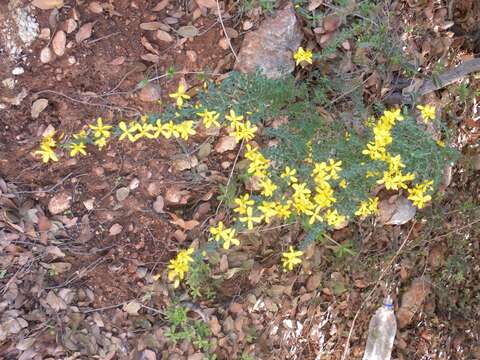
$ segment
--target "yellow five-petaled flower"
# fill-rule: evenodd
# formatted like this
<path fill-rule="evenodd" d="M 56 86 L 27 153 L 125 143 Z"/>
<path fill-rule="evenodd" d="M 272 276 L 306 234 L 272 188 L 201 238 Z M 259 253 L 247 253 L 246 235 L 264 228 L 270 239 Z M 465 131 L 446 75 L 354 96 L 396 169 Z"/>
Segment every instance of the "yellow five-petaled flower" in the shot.
<path fill-rule="evenodd" d="M 85 155 L 83 156 L 87 155 L 86 151 L 86 147 L 85 143 L 81 142 L 77 143 L 71 143 L 69 147 L 70 147 L 70 156 L 73 157 L 77 155 L 78 154 Z"/>
<path fill-rule="evenodd" d="M 282 261 L 284 269 L 289 271 L 293 270 L 294 267 L 302 262 L 300 257 L 303 255 L 303 252 L 298 250 L 294 250 L 292 246 L 290 246 L 288 252 L 283 252 L 282 255 Z"/>
<path fill-rule="evenodd" d="M 306 50 L 303 49 L 303 47 L 299 47 L 293 56 L 295 61 L 296 61 L 296 65 L 298 65 L 303 61 L 308 62 L 306 63 L 312 64 L 313 60 L 313 55 L 312 51 L 308 49 Z"/>
<path fill-rule="evenodd" d="M 111 133 L 110 130 L 113 127 L 110 125 L 105 125 L 103 124 L 103 120 L 100 116 L 98 119 L 97 117 L 97 124 L 95 125 L 89 125 L 90 129 L 94 130 L 94 137 L 97 138 L 109 138 Z"/>
<path fill-rule="evenodd" d="M 426 123 L 431 120 L 434 120 L 436 116 L 435 111 L 436 110 L 434 106 L 428 104 L 423 106 L 422 105 L 418 105 L 417 107 L 420 111 L 424 122 Z"/>
<path fill-rule="evenodd" d="M 176 103 L 179 108 L 180 108 L 183 106 L 184 100 L 186 100 L 190 99 L 190 96 L 186 94 L 185 90 L 185 86 L 183 84 L 179 84 L 177 91 L 177 92 L 170 94 L 169 93 L 169 97 L 176 99 Z"/>

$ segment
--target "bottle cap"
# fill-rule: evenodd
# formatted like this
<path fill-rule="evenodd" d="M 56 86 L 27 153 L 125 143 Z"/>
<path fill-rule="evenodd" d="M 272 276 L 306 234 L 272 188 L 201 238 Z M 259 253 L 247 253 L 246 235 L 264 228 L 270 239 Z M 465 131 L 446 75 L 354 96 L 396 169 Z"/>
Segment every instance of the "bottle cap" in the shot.
<path fill-rule="evenodd" d="M 393 310 L 393 300 L 390 295 L 389 295 L 385 297 L 383 304 L 386 308 L 391 310 L 392 308 Z"/>

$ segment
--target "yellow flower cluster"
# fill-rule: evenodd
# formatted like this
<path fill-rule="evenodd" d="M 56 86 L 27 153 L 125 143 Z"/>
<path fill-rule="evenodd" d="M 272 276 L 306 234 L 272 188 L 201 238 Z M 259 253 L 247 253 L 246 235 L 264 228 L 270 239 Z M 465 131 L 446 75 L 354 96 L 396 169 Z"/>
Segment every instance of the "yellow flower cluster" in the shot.
<path fill-rule="evenodd" d="M 426 202 L 431 201 L 432 197 L 428 194 L 426 192 L 432 191 L 433 180 L 432 182 L 427 180 L 417 185 L 412 189 L 408 189 L 409 194 L 408 199 L 410 199 L 414 205 L 420 209 L 424 207 Z"/>
<path fill-rule="evenodd" d="M 233 229 L 225 228 L 223 223 L 221 220 L 216 227 L 212 227 L 210 228 L 210 232 L 213 236 L 214 237 L 209 240 L 223 241 L 223 248 L 227 250 L 230 248 L 231 244 L 233 244 L 239 246 L 240 244 L 239 240 L 235 237 L 235 229 Z"/>
<path fill-rule="evenodd" d="M 359 207 L 357 211 L 355 212 L 355 216 L 366 217 L 370 215 L 374 215 L 378 213 L 378 205 L 379 199 L 376 197 L 374 197 L 361 202 Z"/>
<path fill-rule="evenodd" d="M 170 260 L 168 267 L 168 279 L 174 283 L 173 285 L 175 288 L 179 286 L 181 280 L 183 280 L 190 267 L 190 263 L 193 262 L 193 258 L 190 256 L 194 253 L 194 249 L 190 247 L 190 248 L 180 251 L 174 259 Z"/>
<path fill-rule="evenodd" d="M 392 143 L 393 139 L 391 132 L 396 122 L 404 120 L 403 116 L 402 116 L 399 108 L 395 110 L 386 110 L 373 127 L 374 141 L 368 143 L 367 148 L 362 151 L 362 153 L 369 156 L 372 160 L 385 162 L 388 166 L 388 170 L 384 172 L 382 178 L 377 181 L 378 184 L 383 184 L 387 190 L 398 190 L 402 188 L 407 189 L 407 184 L 406 183 L 415 179 L 415 175 L 411 173 L 403 174 L 402 170 L 405 166 L 402 162 L 400 155 L 394 156 L 388 152 L 387 147 Z"/>
<path fill-rule="evenodd" d="M 44 163 L 48 163 L 51 159 L 53 161 L 57 161 L 59 160 L 54 150 L 57 144 L 55 140 L 53 139 L 54 133 L 50 133 L 52 134 L 45 135 L 42 140 L 40 146 L 40 150 L 36 150 L 34 153 L 35 155 L 39 155 L 41 156 Z"/>

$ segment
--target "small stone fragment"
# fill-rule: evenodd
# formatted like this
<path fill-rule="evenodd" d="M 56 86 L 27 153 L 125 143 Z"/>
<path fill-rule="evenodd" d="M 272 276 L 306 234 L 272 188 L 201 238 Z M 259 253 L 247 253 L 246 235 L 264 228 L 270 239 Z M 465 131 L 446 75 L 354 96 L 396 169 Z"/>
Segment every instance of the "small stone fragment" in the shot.
<path fill-rule="evenodd" d="M 113 225 L 112 226 L 109 231 L 109 233 L 111 236 L 115 236 L 121 233 L 123 229 L 123 227 L 119 224 L 117 223 Z"/>
<path fill-rule="evenodd" d="M 48 106 L 48 100 L 43 98 L 39 99 L 38 99 L 32 104 L 31 111 L 31 115 L 33 119 L 34 119 L 38 118 L 39 114 Z"/>
<path fill-rule="evenodd" d="M 23 67 L 16 67 L 12 70 L 12 74 L 18 76 L 16 75 L 20 75 L 24 74 L 25 71 Z"/>
<path fill-rule="evenodd" d="M 43 63 L 49 63 L 53 58 L 53 54 L 50 48 L 47 46 L 48 47 L 44 47 L 40 52 L 40 61 Z"/>
<path fill-rule="evenodd" d="M 52 42 L 52 46 L 54 53 L 58 56 L 63 56 L 65 52 L 66 42 L 66 35 L 64 31 L 61 30 L 57 31 L 57 32 L 53 38 Z"/>
<path fill-rule="evenodd" d="M 121 187 L 123 188 L 119 188 L 116 192 L 116 197 L 119 202 L 124 201 L 128 196 L 130 191 L 129 188 L 125 187 Z"/>
<path fill-rule="evenodd" d="M 130 190 L 134 190 L 138 188 L 140 183 L 139 179 L 137 178 L 133 178 L 130 182 L 128 187 L 129 187 Z"/>
<path fill-rule="evenodd" d="M 148 102 L 154 102 L 160 99 L 161 93 L 160 87 L 158 85 L 154 84 L 148 84 L 139 92 L 138 96 L 141 101 Z"/>
<path fill-rule="evenodd" d="M 153 208 L 156 213 L 163 213 L 164 211 L 164 201 L 163 197 L 159 195 L 156 199 L 153 205 Z"/>

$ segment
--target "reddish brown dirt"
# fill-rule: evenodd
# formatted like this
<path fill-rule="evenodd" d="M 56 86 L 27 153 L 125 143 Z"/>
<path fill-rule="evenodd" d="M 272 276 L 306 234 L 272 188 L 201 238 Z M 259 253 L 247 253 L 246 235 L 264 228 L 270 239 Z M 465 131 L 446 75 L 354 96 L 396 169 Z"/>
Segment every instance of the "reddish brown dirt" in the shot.
<path fill-rule="evenodd" d="M 23 75 L 18 77 L 14 91 L 2 88 L 2 96 L 14 96 L 24 87 L 29 93 L 19 106 L 3 110 L 0 122 L 0 176 L 26 189 L 36 190 L 59 184 L 52 193 L 38 193 L 38 198 L 45 207 L 55 192 L 64 190 L 73 195 L 71 217 L 78 218 L 77 225 L 69 230 L 70 239 L 78 253 L 70 259 L 73 264 L 71 271 L 64 277 L 53 278 L 59 284 L 86 266 L 101 258 L 102 262 L 77 281 L 95 292 L 95 306 L 106 306 L 126 300 L 137 294 L 142 281 L 135 274 L 137 268 L 145 266 L 153 271 L 162 267 L 180 245 L 174 235 L 176 227 L 170 224 L 168 214 L 157 214 L 151 209 L 154 198 L 146 190 L 149 183 L 159 181 L 161 194 L 174 184 L 197 192 L 197 197 L 189 200 L 192 214 L 201 196 L 207 192 L 206 181 L 193 183 L 192 178 L 171 171 L 170 164 L 173 156 L 182 153 L 181 148 L 172 142 L 161 140 L 131 145 L 112 145 L 105 153 L 89 147 L 90 157 L 82 159 L 63 161 L 45 166 L 31 155 L 46 125 L 52 125 L 60 133 L 70 134 L 80 130 L 99 116 L 114 123 L 127 116 L 132 108 L 141 113 L 160 112 L 161 104 L 142 102 L 132 91 L 140 81 L 163 74 L 170 68 L 185 72 L 214 71 L 229 53 L 217 46 L 223 32 L 215 18 L 200 17 L 192 23 L 191 13 L 185 12 L 181 5 L 173 4 L 158 13 L 149 11 L 155 5 L 150 1 L 135 2 L 120 0 L 113 3 L 117 15 L 106 13 L 96 14 L 89 11 L 87 2 L 77 6 L 66 6 L 59 11 L 57 28 L 62 29 L 65 21 L 77 13 L 81 23 L 94 22 L 93 36 L 82 44 L 75 43 L 75 31 L 67 36 L 67 45 L 71 40 L 72 48 L 67 47 L 65 55 L 57 58 L 48 64 L 42 64 L 39 59 L 40 50 L 47 44 L 45 40 L 35 40 Z M 178 23 L 172 27 L 193 24 L 200 30 L 201 35 L 191 39 L 168 43 L 155 40 L 154 31 L 142 31 L 139 23 L 150 21 L 161 21 L 173 15 L 178 17 Z M 120 207 L 116 204 L 115 190 L 128 184 L 134 178 L 140 179 L 140 187 Z M 142 60 L 140 56 L 149 52 L 142 46 L 141 38 L 146 37 L 158 51 L 160 62 L 153 64 Z M 180 77 L 176 75 L 173 79 L 165 77 L 154 82 L 161 87 L 163 100 L 169 101 L 167 94 L 176 88 Z M 48 98 L 48 107 L 36 120 L 30 117 L 31 102 L 40 97 Z M 15 64 L 6 57 L 0 57 L 0 78 L 7 78 Z M 34 10 L 41 29 L 49 27 L 49 11 Z M 88 216 L 91 235 L 84 242 L 81 235 L 83 216 Z M 111 236 L 107 232 L 113 223 L 120 223 L 124 227 L 121 235 Z M 97 199 L 96 208 L 88 212 L 81 202 L 89 199 Z M 189 86 L 198 83 L 197 74 L 183 75 Z M 112 61 L 121 57 L 125 60 L 119 65 L 112 65 Z M 100 96 L 115 88 L 115 94 L 107 97 Z M 7 6 L 4 2 L 0 7 L 0 12 L 7 13 Z M 167 206 L 166 211 L 176 210 Z M 68 63 L 74 58 L 75 64 Z"/>

